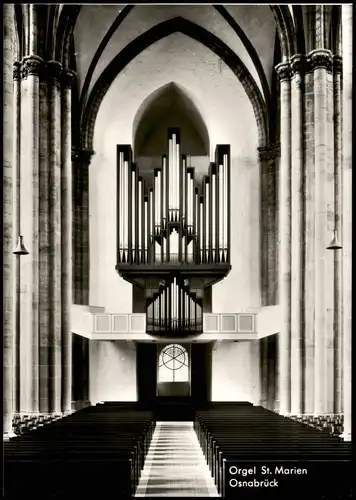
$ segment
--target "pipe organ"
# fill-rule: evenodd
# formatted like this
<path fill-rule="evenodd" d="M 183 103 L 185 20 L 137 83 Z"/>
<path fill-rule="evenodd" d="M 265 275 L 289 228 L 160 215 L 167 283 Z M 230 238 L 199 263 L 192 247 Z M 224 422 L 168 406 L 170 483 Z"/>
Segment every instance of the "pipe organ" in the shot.
<path fill-rule="evenodd" d="M 174 276 L 171 280 L 160 285 L 159 289 L 147 303 L 147 310 L 146 314 L 147 318 L 147 329 L 148 333 L 164 333 L 168 332 L 173 333 L 177 332 L 185 334 L 194 333 L 202 333 L 202 300 L 197 298 L 196 294 L 191 292 L 188 286 L 178 277 Z"/>
<path fill-rule="evenodd" d="M 152 332 L 184 332 L 188 334 L 202 332 L 202 290 L 224 278 L 230 270 L 230 145 L 217 145 L 215 155 L 215 161 L 211 163 L 199 183 L 196 173 L 182 150 L 180 130 L 176 128 L 169 128 L 166 154 L 161 157 L 161 164 L 148 174 L 144 172 L 140 173 L 139 168 L 133 161 L 130 145 L 117 145 L 117 269 L 120 275 L 132 283 L 146 290 L 147 310 L 147 329 Z M 148 295 L 148 289 L 155 290 L 153 295 Z M 191 289 L 183 283 L 193 283 Z M 191 290 L 199 290 L 199 297 Z M 161 285 L 163 277 L 165 285 Z"/>
<path fill-rule="evenodd" d="M 208 174 L 204 177 L 202 185 L 198 185 L 193 168 L 187 166 L 186 156 L 182 154 L 180 142 L 180 130 L 171 128 L 168 137 L 168 155 L 163 155 L 161 167 L 155 169 L 151 179 L 141 177 L 137 165 L 132 162 L 132 154 L 130 146 L 118 146 L 118 264 L 178 263 L 207 264 L 212 263 L 216 264 L 229 262 L 230 231 L 229 222 L 230 190 L 230 146 L 216 146 L 216 163 L 211 163 Z"/>

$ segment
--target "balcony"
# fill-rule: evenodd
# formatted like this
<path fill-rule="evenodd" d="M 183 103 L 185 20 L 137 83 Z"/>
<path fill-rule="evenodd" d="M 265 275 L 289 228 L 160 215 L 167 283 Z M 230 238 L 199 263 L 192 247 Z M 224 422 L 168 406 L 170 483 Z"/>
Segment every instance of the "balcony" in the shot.
<path fill-rule="evenodd" d="M 279 332 L 281 327 L 279 306 L 265 307 L 255 312 L 233 313 L 229 314 L 203 313 L 203 333 L 184 337 L 185 341 L 244 340 L 255 340 Z M 107 313 L 104 308 L 98 307 L 72 305 L 72 332 L 93 340 L 122 340 L 153 341 L 156 337 L 147 333 L 146 314 Z M 160 336 L 159 341 L 182 341 L 182 337 L 168 337 Z"/>

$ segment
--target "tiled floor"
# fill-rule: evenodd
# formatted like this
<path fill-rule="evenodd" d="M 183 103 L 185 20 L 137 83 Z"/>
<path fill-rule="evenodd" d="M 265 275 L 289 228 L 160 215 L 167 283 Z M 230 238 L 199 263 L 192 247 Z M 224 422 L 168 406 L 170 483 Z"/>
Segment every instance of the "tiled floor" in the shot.
<path fill-rule="evenodd" d="M 140 481 L 136 493 L 136 497 L 183 497 L 187 496 L 192 497 L 219 497 L 217 490 L 201 449 L 193 427 L 193 422 L 166 422 L 157 422 L 157 423 Z"/>

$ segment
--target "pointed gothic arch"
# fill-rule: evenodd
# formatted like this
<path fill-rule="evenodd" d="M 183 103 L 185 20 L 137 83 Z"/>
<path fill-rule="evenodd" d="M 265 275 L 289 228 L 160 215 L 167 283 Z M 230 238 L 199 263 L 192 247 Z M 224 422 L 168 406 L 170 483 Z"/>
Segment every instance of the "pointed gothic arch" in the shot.
<path fill-rule="evenodd" d="M 84 111 L 81 126 L 82 133 L 80 146 L 86 149 L 93 150 L 93 139 L 96 117 L 102 101 L 111 85 L 117 76 L 137 55 L 154 43 L 176 32 L 180 32 L 203 44 L 214 52 L 232 71 L 240 81 L 253 107 L 258 129 L 258 146 L 262 147 L 268 144 L 268 117 L 266 103 L 255 81 L 241 60 L 227 45 L 214 35 L 198 25 L 181 17 L 177 17 L 158 24 L 141 35 L 127 45 L 111 62 L 102 73 L 93 88 Z"/>

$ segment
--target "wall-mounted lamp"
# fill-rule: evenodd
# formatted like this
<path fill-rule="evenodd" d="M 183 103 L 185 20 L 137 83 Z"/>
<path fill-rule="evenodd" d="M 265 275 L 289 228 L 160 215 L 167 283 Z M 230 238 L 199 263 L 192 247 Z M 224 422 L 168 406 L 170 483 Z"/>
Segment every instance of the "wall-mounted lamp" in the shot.
<path fill-rule="evenodd" d="M 29 253 L 25 247 L 23 241 L 23 237 L 21 234 L 18 238 L 17 246 L 13 252 L 13 254 L 18 255 L 28 255 Z"/>
<path fill-rule="evenodd" d="M 337 231 L 335 228 L 333 232 L 333 237 L 330 243 L 326 248 L 328 250 L 335 250 L 342 249 L 342 247 L 338 239 L 337 232 Z"/>

